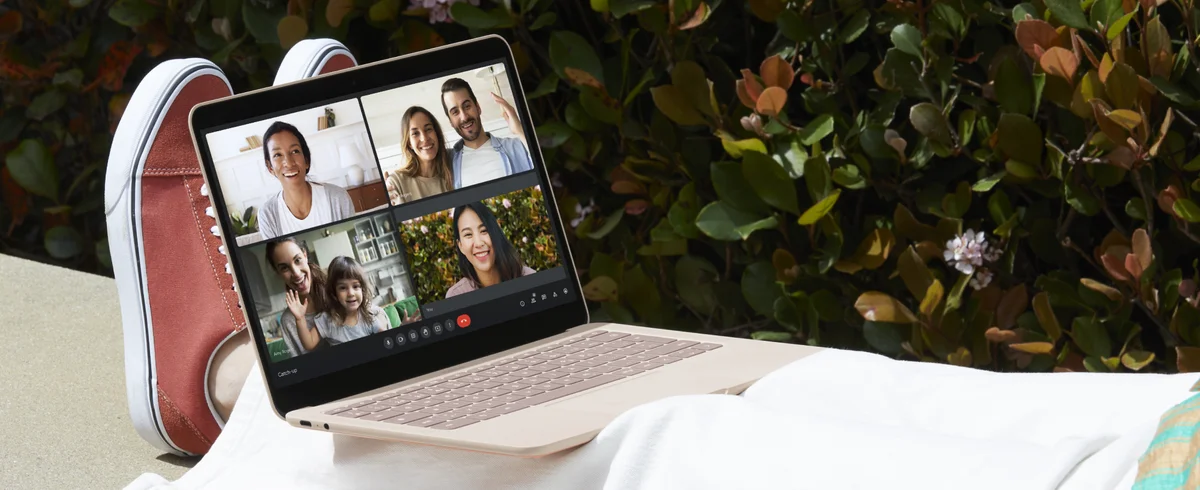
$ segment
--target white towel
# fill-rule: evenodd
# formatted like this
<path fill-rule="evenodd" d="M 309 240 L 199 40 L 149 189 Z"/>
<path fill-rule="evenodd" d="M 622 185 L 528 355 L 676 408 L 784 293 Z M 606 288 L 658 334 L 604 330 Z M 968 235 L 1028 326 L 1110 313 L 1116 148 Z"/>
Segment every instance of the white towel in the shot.
<path fill-rule="evenodd" d="M 250 375 L 229 422 L 209 453 L 178 481 L 170 482 L 155 474 L 142 475 L 127 488 L 254 488 L 325 489 L 348 488 L 690 489 L 763 488 L 814 489 L 1089 489 L 1128 488 L 1130 475 L 1162 412 L 1188 397 L 1195 375 L 1001 374 L 943 365 L 896 361 L 872 354 L 828 349 L 771 373 L 741 396 L 709 395 L 675 397 L 637 407 L 621 415 L 588 444 L 568 452 L 534 460 L 342 436 L 291 427 L 272 413 L 259 375 Z"/>

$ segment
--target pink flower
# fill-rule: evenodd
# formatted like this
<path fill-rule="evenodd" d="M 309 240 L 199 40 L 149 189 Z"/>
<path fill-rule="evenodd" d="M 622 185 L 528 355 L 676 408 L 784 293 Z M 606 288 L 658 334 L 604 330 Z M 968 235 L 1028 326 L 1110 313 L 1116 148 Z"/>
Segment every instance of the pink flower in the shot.
<path fill-rule="evenodd" d="M 429 10 L 429 19 L 431 23 L 446 22 L 452 22 L 453 20 L 449 13 L 449 7 L 453 4 L 464 0 L 410 0 L 411 9 L 424 8 Z M 472 5 L 479 6 L 479 0 L 465 0 Z"/>
<path fill-rule="evenodd" d="M 507 208 L 511 208 L 512 202 L 508 199 L 506 198 L 502 200 L 502 204 L 507 210 Z"/>
<path fill-rule="evenodd" d="M 534 188 L 537 192 L 541 192 L 540 184 L 536 185 L 535 184 Z"/>
<path fill-rule="evenodd" d="M 428 232 L 428 228 L 424 225 L 423 224 L 420 228 L 421 233 L 423 234 L 427 234 Z"/>

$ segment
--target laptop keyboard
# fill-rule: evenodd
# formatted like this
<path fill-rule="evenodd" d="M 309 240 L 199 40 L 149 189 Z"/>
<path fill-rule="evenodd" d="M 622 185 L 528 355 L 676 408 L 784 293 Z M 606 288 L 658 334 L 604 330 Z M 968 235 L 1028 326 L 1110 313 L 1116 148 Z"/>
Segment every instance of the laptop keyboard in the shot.
<path fill-rule="evenodd" d="M 598 330 L 415 385 L 402 388 L 324 412 L 328 415 L 446 430 L 452 430 L 551 401 L 626 378 L 719 348 L 721 344 L 697 342 Z"/>

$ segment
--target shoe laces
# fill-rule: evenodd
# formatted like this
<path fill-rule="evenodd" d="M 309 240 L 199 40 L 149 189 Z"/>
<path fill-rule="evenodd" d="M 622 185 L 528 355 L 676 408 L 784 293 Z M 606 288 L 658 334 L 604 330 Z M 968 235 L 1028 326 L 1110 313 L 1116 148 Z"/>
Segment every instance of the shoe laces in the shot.
<path fill-rule="evenodd" d="M 205 210 L 206 215 L 213 220 L 214 224 L 210 228 L 210 233 L 217 237 L 221 237 L 220 230 L 216 223 L 216 217 L 214 208 L 211 204 L 211 197 L 210 204 Z M 227 251 L 224 245 L 220 245 L 218 248 L 219 253 L 226 257 L 225 270 L 226 274 L 232 276 L 232 269 Z M 200 190 L 201 196 L 209 197 L 207 184 L 202 184 Z M 238 303 L 238 307 L 242 309 L 241 299 L 239 294 Z M 236 291 L 236 285 L 232 288 Z"/>

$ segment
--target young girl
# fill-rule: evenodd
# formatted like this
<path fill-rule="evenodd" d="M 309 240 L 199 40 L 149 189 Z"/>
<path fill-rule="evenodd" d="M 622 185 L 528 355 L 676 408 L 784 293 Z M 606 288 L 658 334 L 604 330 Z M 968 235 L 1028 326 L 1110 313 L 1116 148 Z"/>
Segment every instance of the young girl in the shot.
<path fill-rule="evenodd" d="M 322 338 L 334 345 L 364 337 L 390 329 L 390 323 L 385 311 L 373 304 L 373 285 L 367 279 L 363 268 L 350 257 L 338 256 L 327 266 L 327 279 L 328 297 L 333 300 L 328 310 L 317 316 L 314 322 Z"/>

